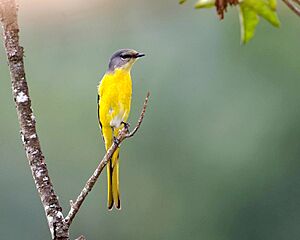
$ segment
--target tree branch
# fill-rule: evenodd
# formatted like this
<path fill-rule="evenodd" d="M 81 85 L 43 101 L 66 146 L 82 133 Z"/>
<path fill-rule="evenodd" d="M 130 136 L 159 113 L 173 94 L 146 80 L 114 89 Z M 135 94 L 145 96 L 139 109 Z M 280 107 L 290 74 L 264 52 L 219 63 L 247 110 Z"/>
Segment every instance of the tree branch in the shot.
<path fill-rule="evenodd" d="M 128 138 L 133 137 L 140 127 L 144 118 L 144 117 L 146 110 L 150 93 L 148 92 L 144 102 L 143 108 L 138 121 L 134 129 L 130 132 L 127 131 L 129 130 L 125 127 L 120 131 L 116 140 L 108 150 L 92 175 L 88 180 L 74 203 L 71 200 L 70 203 L 71 207 L 69 212 L 65 219 L 66 222 L 69 227 L 80 208 L 85 199 L 94 186 L 103 169 L 104 169 L 113 154 L 124 140 Z"/>
<path fill-rule="evenodd" d="M 86 240 L 86 238 L 82 235 L 77 238 L 74 240 Z"/>
<path fill-rule="evenodd" d="M 300 0 L 292 0 L 299 5 L 300 5 Z"/>
<path fill-rule="evenodd" d="M 291 3 L 289 0 L 283 0 L 283 1 L 294 13 L 300 17 L 300 8 L 297 7 L 296 4 Z M 300 4 L 300 1 L 298 0 L 294 0 L 294 2 L 297 2 L 295 3 Z"/>
<path fill-rule="evenodd" d="M 23 58 L 24 49 L 19 44 L 19 29 L 17 21 L 17 8 L 14 0 L 0 0 L 0 19 L 3 29 L 4 43 L 10 72 L 12 87 L 12 91 L 14 99 L 20 127 L 21 136 L 34 181 L 44 208 L 52 238 L 53 239 L 68 240 L 69 236 L 68 228 L 64 221 L 62 210 L 50 179 L 40 144 L 35 125 L 36 123 L 31 107 L 31 102 L 29 94 L 28 86 L 26 81 Z"/>

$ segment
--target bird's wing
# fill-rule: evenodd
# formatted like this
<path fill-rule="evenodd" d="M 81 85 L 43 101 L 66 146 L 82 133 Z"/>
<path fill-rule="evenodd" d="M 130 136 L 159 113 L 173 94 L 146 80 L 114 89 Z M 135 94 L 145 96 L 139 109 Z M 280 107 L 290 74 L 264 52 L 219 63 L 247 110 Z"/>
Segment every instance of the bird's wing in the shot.
<path fill-rule="evenodd" d="M 100 96 L 98 92 L 97 97 L 97 101 L 98 109 L 97 107 L 98 111 L 98 115 L 97 113 L 98 117 L 98 120 L 100 128 L 101 130 L 102 128 L 102 124 L 100 120 Z"/>

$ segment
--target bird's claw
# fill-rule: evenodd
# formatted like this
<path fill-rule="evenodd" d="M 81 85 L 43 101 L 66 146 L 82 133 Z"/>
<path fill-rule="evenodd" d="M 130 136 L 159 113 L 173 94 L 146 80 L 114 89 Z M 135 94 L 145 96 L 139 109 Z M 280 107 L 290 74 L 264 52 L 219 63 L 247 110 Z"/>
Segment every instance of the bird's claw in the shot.
<path fill-rule="evenodd" d="M 129 132 L 129 130 L 130 124 L 126 122 L 122 121 L 121 123 L 123 124 L 125 129 L 126 129 L 127 132 Z"/>
<path fill-rule="evenodd" d="M 120 143 L 120 142 L 117 137 L 114 136 L 113 139 L 114 144 L 119 145 Z"/>

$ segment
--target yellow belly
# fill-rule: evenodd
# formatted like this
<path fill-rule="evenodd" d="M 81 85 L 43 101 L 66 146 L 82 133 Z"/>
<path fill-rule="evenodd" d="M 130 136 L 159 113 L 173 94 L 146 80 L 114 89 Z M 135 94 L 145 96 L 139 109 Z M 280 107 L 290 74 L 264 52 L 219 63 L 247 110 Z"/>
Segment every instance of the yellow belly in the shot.
<path fill-rule="evenodd" d="M 130 111 L 131 100 L 132 90 L 132 83 L 130 73 L 131 72 L 118 69 L 111 73 L 106 73 L 101 81 L 98 89 L 98 93 L 100 97 L 99 106 L 99 119 L 102 127 L 112 127 L 116 128 L 120 127 L 122 121 L 126 122 L 128 118 Z"/>

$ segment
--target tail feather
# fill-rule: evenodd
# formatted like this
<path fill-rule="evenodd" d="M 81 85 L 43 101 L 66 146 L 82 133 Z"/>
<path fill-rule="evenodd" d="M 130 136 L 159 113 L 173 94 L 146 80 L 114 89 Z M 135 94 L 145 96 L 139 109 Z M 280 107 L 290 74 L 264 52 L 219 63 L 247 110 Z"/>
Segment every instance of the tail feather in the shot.
<path fill-rule="evenodd" d="M 108 192 L 107 197 L 107 206 L 110 211 L 115 205 L 116 209 L 121 209 L 120 197 L 119 184 L 119 148 L 118 148 L 113 155 L 110 161 L 108 162 L 107 167 L 107 183 L 108 189 L 107 187 Z M 104 127 L 103 126 L 102 131 L 105 141 L 106 149 L 107 151 L 110 147 L 112 143 L 113 139 L 113 133 L 110 127 L 108 128 Z M 116 129 L 114 134 L 118 134 L 118 129 Z"/>
<path fill-rule="evenodd" d="M 113 162 L 112 160 L 113 165 L 112 180 L 112 191 L 114 204 L 116 208 L 117 209 L 121 209 L 120 197 L 119 186 L 119 150 L 118 148 L 113 157 Z"/>
<path fill-rule="evenodd" d="M 107 206 L 109 210 L 111 210 L 113 206 L 114 201 L 113 201 L 112 184 L 112 176 L 113 170 L 112 172 L 113 167 L 112 169 L 112 164 L 111 160 L 110 160 L 107 165 L 107 187 L 108 185 L 107 194 L 108 192 L 107 197 Z"/>

